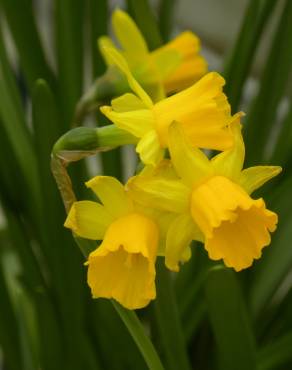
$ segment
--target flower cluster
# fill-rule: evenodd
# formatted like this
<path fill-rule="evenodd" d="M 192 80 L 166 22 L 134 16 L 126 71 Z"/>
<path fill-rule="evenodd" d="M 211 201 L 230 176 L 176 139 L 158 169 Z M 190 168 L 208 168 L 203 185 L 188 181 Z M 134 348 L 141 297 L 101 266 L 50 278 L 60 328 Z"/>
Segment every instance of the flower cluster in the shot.
<path fill-rule="evenodd" d="M 199 54 L 199 39 L 190 32 L 185 32 L 169 43 L 155 51 L 149 52 L 146 43 L 134 22 L 126 13 L 119 10 L 113 14 L 113 26 L 115 34 L 121 46 L 120 51 L 108 37 L 102 37 L 99 42 L 102 53 L 108 65 L 127 80 L 130 92 L 111 100 L 111 105 L 101 107 L 101 112 L 119 128 L 128 132 L 137 138 L 136 150 L 144 166 L 143 170 L 123 185 L 113 177 L 97 176 L 85 184 L 96 194 L 98 201 L 79 201 L 74 203 L 64 224 L 79 236 L 102 242 L 88 257 L 88 281 L 93 297 L 113 298 L 129 309 L 144 308 L 155 296 L 155 264 L 157 256 L 164 256 L 166 267 L 173 271 L 179 271 L 180 264 L 189 260 L 191 256 L 190 244 L 194 240 L 202 242 L 211 260 L 223 260 L 225 265 L 239 271 L 252 265 L 254 260 L 260 258 L 263 248 L 270 243 L 270 233 L 276 229 L 277 215 L 266 208 L 264 200 L 251 198 L 250 194 L 282 170 L 278 166 L 257 166 L 243 169 L 245 151 L 240 122 L 243 113 L 239 112 L 232 116 L 230 106 L 223 90 L 224 80 L 217 72 L 206 72 L 206 62 Z M 204 149 L 214 149 L 220 152 L 212 157 L 206 155 Z"/>

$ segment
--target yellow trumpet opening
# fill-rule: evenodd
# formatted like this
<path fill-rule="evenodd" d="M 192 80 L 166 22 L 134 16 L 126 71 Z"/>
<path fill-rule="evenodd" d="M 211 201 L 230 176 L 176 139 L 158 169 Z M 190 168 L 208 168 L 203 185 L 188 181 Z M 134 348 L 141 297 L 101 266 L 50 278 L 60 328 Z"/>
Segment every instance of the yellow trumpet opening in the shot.
<path fill-rule="evenodd" d="M 136 309 L 144 307 L 153 299 L 156 297 L 155 282 L 155 262 L 156 258 L 159 234 L 157 225 L 150 219 L 139 213 L 133 213 L 117 219 L 108 227 L 102 244 L 94 251 L 89 255 L 88 264 L 88 282 L 94 298 L 112 298 L 116 300 L 125 307 L 129 309 Z"/>
<path fill-rule="evenodd" d="M 214 260 L 222 259 L 227 266 L 239 271 L 252 265 L 253 260 L 261 257 L 262 248 L 270 244 L 270 233 L 276 229 L 277 219 L 277 215 L 266 209 L 263 199 L 254 200 L 238 185 L 234 183 L 227 178 L 222 176 L 214 176 L 193 190 L 191 200 L 191 213 L 194 220 L 204 234 L 205 240 L 205 248 L 208 252 L 210 258 Z"/>

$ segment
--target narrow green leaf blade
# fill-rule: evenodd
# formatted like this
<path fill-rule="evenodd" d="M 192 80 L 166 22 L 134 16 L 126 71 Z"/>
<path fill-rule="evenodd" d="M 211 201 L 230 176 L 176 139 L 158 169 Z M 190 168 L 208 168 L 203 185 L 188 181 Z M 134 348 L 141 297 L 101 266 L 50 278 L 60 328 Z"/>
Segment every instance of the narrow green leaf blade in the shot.
<path fill-rule="evenodd" d="M 90 26 L 91 46 L 93 78 L 95 78 L 99 76 L 105 71 L 106 67 L 100 52 L 97 46 L 97 39 L 101 36 L 108 34 L 108 0 L 89 0 L 89 12 Z"/>
<path fill-rule="evenodd" d="M 83 80 L 83 51 L 84 21 L 84 3 L 80 0 L 54 0 L 55 10 L 56 31 L 55 29 L 56 41 L 57 64 L 58 72 L 59 96 L 61 104 L 64 122 L 64 128 L 68 129 L 73 116 L 75 105 L 80 97 L 82 92 Z"/>
<path fill-rule="evenodd" d="M 205 285 L 205 289 L 207 304 L 207 308 L 215 337 L 218 352 L 219 368 L 223 370 L 247 370 L 256 370 L 256 363 L 255 342 L 243 298 L 235 276 L 234 272 L 221 266 L 211 269 L 207 277 Z"/>
<path fill-rule="evenodd" d="M 159 27 L 161 35 L 162 38 L 164 42 L 168 42 L 171 33 L 174 22 L 174 14 L 175 6 L 177 2 L 176 0 L 160 0 L 159 7 Z"/>
<path fill-rule="evenodd" d="M 250 288 L 250 304 L 252 316 L 256 319 L 260 314 L 286 275 L 290 271 L 292 264 L 292 251 L 291 246 L 292 228 L 291 205 L 292 207 L 291 196 L 292 177 L 290 175 L 274 192 L 273 197 L 270 201 L 270 208 L 279 215 L 279 224 L 275 235 L 272 236 L 272 244 L 265 250 L 262 258 L 257 267 L 253 272 L 253 283 Z"/>
<path fill-rule="evenodd" d="M 156 18 L 154 14 L 149 1 L 147 0 L 138 0 L 140 1 L 132 0 L 127 0 L 128 7 L 130 12 L 138 26 L 145 38 L 148 46 L 151 50 L 155 49 L 162 45 L 162 39 L 159 30 Z"/>
<path fill-rule="evenodd" d="M 223 73 L 227 83 L 225 89 L 225 91 L 229 99 L 233 111 L 236 112 L 238 108 L 241 98 L 245 81 L 248 75 L 254 59 L 255 54 L 265 27 L 270 17 L 273 13 L 277 1 L 273 0 L 250 0 L 240 29 L 234 48 Z"/>
<path fill-rule="evenodd" d="M 20 57 L 21 64 L 26 80 L 31 92 L 33 87 L 34 83 L 37 78 L 44 78 L 52 84 L 54 83 L 54 76 L 46 60 L 39 35 L 37 29 L 33 11 L 33 2 L 30 0 L 1 0 L 1 4 L 3 8 L 16 46 Z"/>
<path fill-rule="evenodd" d="M 264 160 L 266 145 L 272 131 L 273 125 L 276 120 L 277 107 L 284 93 L 288 81 L 287 77 L 292 69 L 292 45 L 291 41 L 292 35 L 292 1 L 286 0 L 280 17 L 268 58 L 260 83 L 260 89 L 258 95 L 253 104 L 248 116 L 245 133 L 247 153 L 246 161 L 250 164 Z"/>
<path fill-rule="evenodd" d="M 0 308 L 0 344 L 3 350 L 4 354 L 4 359 L 5 363 L 9 369 L 14 370 L 18 370 L 22 368 L 22 364 L 23 360 L 21 355 L 20 342 L 20 335 L 17 320 L 8 290 L 7 284 L 4 276 L 2 266 L 0 266 L 0 289 L 1 293 Z"/>
<path fill-rule="evenodd" d="M 267 345 L 260 350 L 258 358 L 259 364 L 259 370 L 272 370 L 277 368 L 281 365 L 287 364 L 287 362 L 292 360 L 292 350 L 291 352 L 292 344 L 292 333 L 291 331 L 281 337 L 276 339 L 271 343 Z"/>
<path fill-rule="evenodd" d="M 169 271 L 166 268 L 164 262 L 164 258 L 159 258 L 156 265 L 157 273 L 157 295 L 156 299 L 153 303 L 153 310 L 155 317 L 155 322 L 158 335 L 159 346 L 161 346 L 165 360 L 167 369 L 172 370 L 180 369 L 183 370 L 190 370 L 191 368 L 187 354 L 185 341 L 180 319 L 175 295 L 174 294 L 174 288 Z"/>

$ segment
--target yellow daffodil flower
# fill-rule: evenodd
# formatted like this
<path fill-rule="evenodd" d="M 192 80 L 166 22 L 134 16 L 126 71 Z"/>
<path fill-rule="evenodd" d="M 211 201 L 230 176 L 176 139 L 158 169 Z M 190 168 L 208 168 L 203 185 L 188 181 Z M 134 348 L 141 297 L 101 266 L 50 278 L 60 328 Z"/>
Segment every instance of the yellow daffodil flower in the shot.
<path fill-rule="evenodd" d="M 134 75 L 147 91 L 155 100 L 161 98 L 165 94 L 176 91 L 189 86 L 203 76 L 207 71 L 207 65 L 205 59 L 199 55 L 200 47 L 200 42 L 197 36 L 190 31 L 186 31 L 182 33 L 173 40 L 152 52 L 149 51 L 145 40 L 139 29 L 131 17 L 125 12 L 121 10 L 115 10 L 112 16 L 112 25 L 114 33 L 121 47 L 121 51 Z M 102 54 L 107 64 L 111 66 L 111 62 L 104 51 L 106 47 L 116 48 L 109 37 L 105 36 L 98 39 L 98 44 Z M 164 91 L 155 92 L 155 86 L 157 90 L 162 86 Z"/>
<path fill-rule="evenodd" d="M 222 90 L 225 81 L 218 73 L 210 72 L 189 88 L 160 101 L 154 104 L 148 95 L 134 78 L 125 60 L 120 53 L 113 49 L 106 49 L 107 57 L 124 73 L 127 78 L 130 86 L 135 94 L 128 93 L 112 100 L 111 106 L 104 106 L 100 108 L 102 113 L 108 117 L 115 125 L 137 137 L 138 143 L 136 149 L 144 163 L 155 165 L 161 160 L 164 154 L 164 149 L 168 147 L 168 126 L 175 120 L 181 123 L 184 131 L 193 146 L 211 149 L 224 150 L 230 148 L 233 144 L 233 137 L 228 127 L 231 120 L 230 107 Z"/>
<path fill-rule="evenodd" d="M 92 201 L 77 201 L 72 205 L 64 226 L 69 228 L 77 235 L 84 238 L 95 240 L 102 240 L 101 245 L 88 256 L 88 283 L 94 298 L 102 297 L 115 299 L 125 307 L 129 309 L 135 309 L 144 307 L 156 296 L 155 283 L 155 262 L 163 232 L 163 223 L 167 221 L 167 217 L 152 211 L 148 208 L 144 210 L 138 207 L 129 197 L 122 184 L 113 177 L 97 176 L 87 182 L 86 186 L 92 190 L 100 200 L 102 204 Z"/>
<path fill-rule="evenodd" d="M 260 258 L 263 247 L 270 244 L 270 233 L 276 229 L 277 215 L 266 208 L 263 198 L 251 199 L 250 194 L 280 172 L 282 168 L 275 166 L 256 166 L 242 170 L 245 153 L 239 120 L 241 114 L 236 114 L 231 126 L 236 142 L 232 149 L 221 153 L 209 160 L 203 152 L 192 147 L 183 133 L 181 126 L 175 122 L 169 128 L 169 148 L 173 165 L 179 179 L 170 178 L 163 174 L 155 177 L 144 171 L 141 176 L 137 176 L 128 183 L 133 198 L 143 204 L 177 213 L 177 217 L 170 226 L 167 237 L 165 254 L 166 264 L 168 268 L 175 271 L 179 269 L 178 262 L 182 259 L 182 255 L 192 239 L 203 241 L 210 258 L 214 260 L 223 259 L 225 265 L 239 271 L 250 266 L 254 259 Z"/>

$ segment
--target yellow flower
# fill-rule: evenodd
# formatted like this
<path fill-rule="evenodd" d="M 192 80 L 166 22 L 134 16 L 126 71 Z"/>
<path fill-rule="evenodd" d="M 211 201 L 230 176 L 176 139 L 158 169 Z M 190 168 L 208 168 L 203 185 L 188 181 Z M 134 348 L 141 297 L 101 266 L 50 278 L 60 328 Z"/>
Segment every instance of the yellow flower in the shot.
<path fill-rule="evenodd" d="M 197 36 L 190 31 L 186 31 L 177 36 L 176 38 L 165 45 L 151 52 L 149 51 L 145 40 L 137 26 L 131 17 L 125 12 L 121 10 L 115 10 L 112 16 L 112 24 L 114 33 L 121 47 L 121 51 L 134 75 L 147 91 L 155 100 L 161 98 L 163 94 L 173 92 L 189 86 L 201 77 L 207 72 L 207 65 L 205 59 L 199 55 L 200 47 L 200 42 Z M 106 47 L 116 48 L 109 37 L 104 36 L 98 39 L 99 47 L 107 64 L 112 65 L 104 50 Z M 159 86 L 164 88 L 158 93 L 155 89 L 159 90 Z"/>
<path fill-rule="evenodd" d="M 225 81 L 218 73 L 212 72 L 207 74 L 192 86 L 155 104 L 134 78 L 125 60 L 120 53 L 113 49 L 106 49 L 107 56 L 122 71 L 127 78 L 130 86 L 136 95 L 128 93 L 112 100 L 111 106 L 102 106 L 100 111 L 120 128 L 131 133 L 139 140 L 136 149 L 144 163 L 154 165 L 158 163 L 164 155 L 164 149 L 168 147 L 168 128 L 172 121 L 180 122 L 193 147 L 198 147 L 221 150 L 229 149 L 233 144 L 233 137 L 228 128 L 231 119 L 229 103 L 222 90 Z"/>
<path fill-rule="evenodd" d="M 236 114 L 231 126 L 236 142 L 232 149 L 221 153 L 209 160 L 201 150 L 192 148 L 185 137 L 179 124 L 173 122 L 169 131 L 169 146 L 172 162 L 179 179 L 167 178 L 164 174 L 154 177 L 147 172 L 132 179 L 128 185 L 131 190 L 132 197 L 142 203 L 160 209 L 172 210 L 178 214 L 169 229 L 166 242 L 165 258 L 167 267 L 175 271 L 179 270 L 178 262 L 182 259 L 182 255 L 192 239 L 203 241 L 210 258 L 214 260 L 222 259 L 227 267 L 233 267 L 237 272 L 252 265 L 254 259 L 260 259 L 262 248 L 270 243 L 270 233 L 276 229 L 277 215 L 267 209 L 262 198 L 254 200 L 250 197 L 251 193 L 280 172 L 282 168 L 275 166 L 256 166 L 242 170 L 245 152 L 239 120 L 241 114 Z"/>
<path fill-rule="evenodd" d="M 156 296 L 155 283 L 155 264 L 159 243 L 162 239 L 161 231 L 166 218 L 160 213 L 158 218 L 157 213 L 148 208 L 144 210 L 138 207 L 129 197 L 123 186 L 114 177 L 98 176 L 85 183 L 96 195 L 100 200 L 102 204 L 91 201 L 80 201 L 73 203 L 65 223 L 65 227 L 69 228 L 77 235 L 84 238 L 102 241 L 99 247 L 88 256 L 88 283 L 94 298 L 102 297 L 115 299 L 125 307 L 129 309 L 135 309 L 144 307 Z"/>

